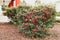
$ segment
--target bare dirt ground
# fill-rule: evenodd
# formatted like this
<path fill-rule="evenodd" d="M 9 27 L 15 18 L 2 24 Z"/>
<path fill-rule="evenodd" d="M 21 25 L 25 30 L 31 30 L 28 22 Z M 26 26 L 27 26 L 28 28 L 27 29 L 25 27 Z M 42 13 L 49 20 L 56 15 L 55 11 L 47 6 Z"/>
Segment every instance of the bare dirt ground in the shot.
<path fill-rule="evenodd" d="M 18 28 L 11 24 L 1 24 L 0 22 L 0 40 L 60 40 L 60 23 L 55 23 L 53 28 L 48 31 L 52 34 L 51 36 L 47 36 L 47 37 L 40 39 L 42 38 L 31 38 L 25 37 L 18 32 Z"/>

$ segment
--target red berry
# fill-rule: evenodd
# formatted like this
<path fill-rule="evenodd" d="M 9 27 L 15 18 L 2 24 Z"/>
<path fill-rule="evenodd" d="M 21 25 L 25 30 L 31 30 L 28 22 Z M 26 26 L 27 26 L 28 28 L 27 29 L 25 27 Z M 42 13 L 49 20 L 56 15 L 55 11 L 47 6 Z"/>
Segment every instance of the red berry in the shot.
<path fill-rule="evenodd" d="M 27 14 L 26 17 L 28 19 L 30 19 L 31 15 L 32 14 Z"/>
<path fill-rule="evenodd" d="M 27 27 L 28 25 L 28 23 L 24 23 L 24 27 Z"/>
<path fill-rule="evenodd" d="M 35 29 L 31 31 L 35 32 L 38 30 Z"/>
<path fill-rule="evenodd" d="M 45 18 L 44 16 L 43 21 L 46 21 L 46 17 Z"/>
<path fill-rule="evenodd" d="M 29 19 L 30 19 L 30 16 L 27 15 L 26 18 Z"/>
<path fill-rule="evenodd" d="M 35 16 L 33 19 L 32 17 L 32 22 L 38 22 L 38 20 Z"/>

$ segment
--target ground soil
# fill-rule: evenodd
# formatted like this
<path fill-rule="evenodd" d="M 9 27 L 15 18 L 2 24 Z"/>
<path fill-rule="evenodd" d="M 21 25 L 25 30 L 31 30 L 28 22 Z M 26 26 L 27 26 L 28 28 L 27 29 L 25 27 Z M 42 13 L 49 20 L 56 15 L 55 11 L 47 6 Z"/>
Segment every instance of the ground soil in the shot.
<path fill-rule="evenodd" d="M 0 40 L 60 40 L 60 23 L 55 23 L 53 28 L 51 29 L 49 29 L 49 32 L 53 35 L 47 36 L 44 38 L 33 38 L 25 37 L 18 32 L 18 29 L 15 25 L 7 23 L 0 23 Z"/>

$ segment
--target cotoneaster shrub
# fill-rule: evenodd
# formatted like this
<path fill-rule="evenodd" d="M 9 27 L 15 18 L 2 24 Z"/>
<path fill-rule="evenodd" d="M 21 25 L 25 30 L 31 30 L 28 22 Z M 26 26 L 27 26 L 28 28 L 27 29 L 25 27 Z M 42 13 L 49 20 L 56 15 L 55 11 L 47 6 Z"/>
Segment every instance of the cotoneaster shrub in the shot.
<path fill-rule="evenodd" d="M 45 6 L 37 7 L 32 8 L 27 6 L 20 6 L 17 8 L 15 8 L 7 10 L 7 14 L 6 12 L 7 15 L 11 20 L 14 24 L 18 25 L 18 27 L 20 31 L 21 32 L 25 34 L 25 35 L 37 37 L 43 37 L 47 35 L 49 33 L 47 32 L 49 28 L 53 27 L 53 23 L 55 19 L 55 14 L 56 12 L 54 8 L 49 7 Z"/>

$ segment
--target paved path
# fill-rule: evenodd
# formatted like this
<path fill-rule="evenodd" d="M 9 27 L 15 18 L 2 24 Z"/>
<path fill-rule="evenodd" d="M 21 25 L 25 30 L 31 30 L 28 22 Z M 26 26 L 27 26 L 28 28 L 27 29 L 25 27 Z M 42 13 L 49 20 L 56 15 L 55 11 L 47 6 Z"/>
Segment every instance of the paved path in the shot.
<path fill-rule="evenodd" d="M 17 29 L 14 25 L 10 24 L 1 24 L 0 22 L 0 40 L 60 40 L 60 24 L 55 24 L 53 28 L 51 30 L 50 28 L 50 33 L 55 34 L 42 39 L 36 38 L 37 39 L 33 38 L 33 39 L 26 37 L 22 36 L 19 32 L 18 34 L 18 27 Z"/>

